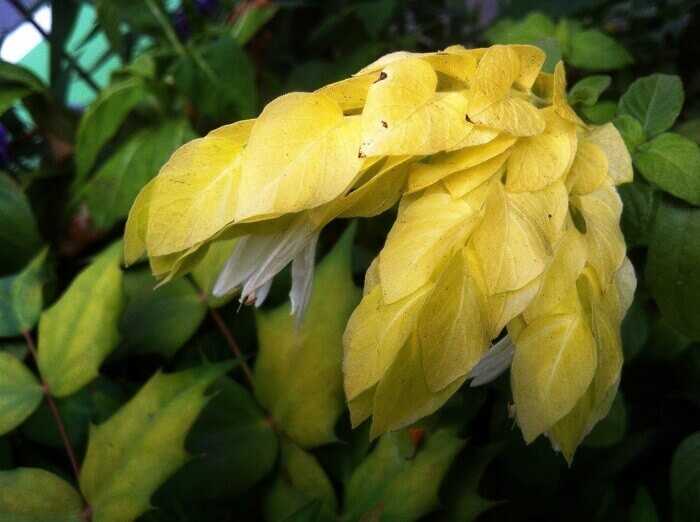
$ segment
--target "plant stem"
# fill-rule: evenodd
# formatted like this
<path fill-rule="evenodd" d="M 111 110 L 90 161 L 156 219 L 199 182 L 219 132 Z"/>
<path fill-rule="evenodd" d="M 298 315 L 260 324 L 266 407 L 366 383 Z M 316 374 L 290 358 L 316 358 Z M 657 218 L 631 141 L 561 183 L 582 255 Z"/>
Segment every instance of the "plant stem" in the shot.
<path fill-rule="evenodd" d="M 77 483 L 79 482 L 80 470 L 74 450 L 68 437 L 66 429 L 57 406 L 51 394 L 49 384 L 40 375 L 43 390 L 48 406 L 55 421 L 71 465 Z M 30 331 L 23 331 L 22 334 L 24 336 L 27 346 L 38 366 L 38 354 L 32 337 Z"/>
<path fill-rule="evenodd" d="M 226 340 L 229 347 L 233 354 L 241 361 L 241 365 L 247 380 L 252 388 L 254 388 L 254 380 L 252 371 L 245 359 L 232 333 L 221 316 L 221 314 L 215 308 L 209 308 L 210 314 Z"/>

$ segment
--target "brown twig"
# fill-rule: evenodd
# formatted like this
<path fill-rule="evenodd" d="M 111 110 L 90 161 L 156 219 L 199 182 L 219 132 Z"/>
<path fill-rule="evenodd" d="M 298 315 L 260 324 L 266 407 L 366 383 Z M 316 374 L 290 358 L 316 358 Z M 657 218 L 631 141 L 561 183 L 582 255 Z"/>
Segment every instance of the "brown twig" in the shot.
<path fill-rule="evenodd" d="M 232 353 L 240 360 L 242 368 L 251 387 L 254 388 L 254 379 L 252 371 L 250 367 L 247 363 L 242 352 L 235 339 L 232 333 L 226 324 L 218 310 L 210 307 L 209 312 L 225 339 Z M 204 301 L 206 304 L 206 297 L 204 297 Z"/>
<path fill-rule="evenodd" d="M 43 377 L 40 377 L 43 391 L 49 408 L 58 428 L 60 435 L 71 465 L 76 481 L 79 482 L 80 470 L 76 456 L 73 448 L 68 437 L 67 432 L 59 411 L 50 391 L 50 387 Z M 30 331 L 23 331 L 22 334 L 24 336 L 27 346 L 38 366 L 38 354 L 32 337 Z"/>

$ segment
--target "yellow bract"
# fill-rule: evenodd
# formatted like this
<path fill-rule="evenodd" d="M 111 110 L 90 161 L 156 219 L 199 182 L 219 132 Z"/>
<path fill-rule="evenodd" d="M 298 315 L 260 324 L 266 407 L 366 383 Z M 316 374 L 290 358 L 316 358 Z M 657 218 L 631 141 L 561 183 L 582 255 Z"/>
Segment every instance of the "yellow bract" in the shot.
<path fill-rule="evenodd" d="M 127 223 L 124 242 L 125 262 L 133 263 L 146 254 L 155 275 L 164 282 L 201 266 L 213 241 L 234 249 L 212 289 L 222 294 L 240 289 L 244 300 L 262 303 L 274 276 L 291 263 L 293 312 L 325 308 L 323 295 L 309 301 L 315 246 L 322 228 L 336 218 L 368 218 L 398 205 L 398 212 L 383 247 L 367 270 L 362 299 L 348 320 L 343 338 L 344 390 L 353 427 L 371 417 L 371 437 L 409 425 L 439 408 L 470 377 L 480 384 L 494 378 L 513 360 L 511 379 L 515 416 L 527 442 L 545 433 L 569 462 L 583 438 L 607 413 L 617 391 L 622 363 L 619 329 L 637 284 L 620 229 L 622 204 L 614 186 L 632 180 L 631 160 L 622 138 L 612 124 L 586 126 L 568 104 L 564 64 L 558 62 L 552 74 L 541 72 L 545 53 L 533 46 L 511 45 L 469 50 L 457 45 L 432 53 L 395 52 L 382 57 L 352 76 L 309 93 L 289 93 L 268 103 L 257 120 L 227 125 L 181 147 L 136 198 Z M 296 325 L 284 341 L 292 347 L 305 330 Z M 327 347 L 326 353 L 339 353 L 340 344 Z"/>

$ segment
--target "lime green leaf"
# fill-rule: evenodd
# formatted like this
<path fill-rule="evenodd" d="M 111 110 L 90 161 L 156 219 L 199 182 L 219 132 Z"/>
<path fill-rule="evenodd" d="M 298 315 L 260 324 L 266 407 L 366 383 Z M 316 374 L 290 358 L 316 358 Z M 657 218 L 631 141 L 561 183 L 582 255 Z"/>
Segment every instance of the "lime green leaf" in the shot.
<path fill-rule="evenodd" d="M 122 308 L 122 274 L 119 264 L 121 256 L 121 243 L 115 243 L 101 254 L 84 270 L 74 280 L 59 300 L 41 315 L 39 325 L 38 366 L 53 395 L 60 397 L 74 393 L 98 375 L 99 366 L 109 353 L 118 345 L 118 323 Z"/>
<path fill-rule="evenodd" d="M 568 62 L 578 68 L 590 70 L 611 70 L 623 68 L 633 62 L 632 57 L 627 50 L 614 39 L 600 31 L 594 30 L 575 31 L 571 36 Z"/>
<path fill-rule="evenodd" d="M 510 19 L 505 19 L 495 24 L 485 32 L 485 36 L 491 43 L 506 44 L 531 44 L 541 39 L 555 35 L 555 26 L 553 20 L 548 16 L 540 12 L 535 11 L 529 14 L 520 21 L 514 21 Z"/>
<path fill-rule="evenodd" d="M 628 247 L 645 246 L 649 244 L 654 219 L 660 200 L 659 193 L 653 186 L 640 181 L 624 184 L 618 187 L 618 191 L 623 202 L 623 212 L 621 220 L 621 225 L 625 238 Z"/>
<path fill-rule="evenodd" d="M 43 286 L 46 276 L 44 264 L 48 249 L 43 249 L 22 271 L 17 274 L 0 278 L 0 337 L 7 336 L 15 336 L 25 331 L 31 330 L 35 325 L 41 312 L 43 304 Z"/>
<path fill-rule="evenodd" d="M 658 514 L 652 498 L 648 491 L 644 486 L 640 486 L 638 489 L 631 507 L 629 521 L 632 522 L 659 522 Z"/>
<path fill-rule="evenodd" d="M 306 452 L 290 442 L 283 441 L 281 445 L 281 469 L 264 501 L 264 508 L 265 520 L 272 522 L 284 520 L 315 501 L 319 501 L 321 505 L 320 516 L 317 520 L 330 522 L 336 519 L 335 514 L 337 507 L 337 502 L 333 486 L 326 474 L 314 456 Z"/>
<path fill-rule="evenodd" d="M 700 505 L 697 498 L 700 493 L 700 432 L 696 432 L 685 439 L 676 450 L 673 457 L 671 468 L 671 492 L 674 516 L 673 517 L 674 522 L 691 522 L 700 519 Z"/>
<path fill-rule="evenodd" d="M 679 114 L 684 102 L 684 94 L 682 82 L 678 75 L 654 74 L 634 81 L 620 99 L 618 109 L 619 113 L 634 117 L 641 123 L 646 134 L 649 138 L 667 130 L 672 126 Z"/>
<path fill-rule="evenodd" d="M 310 302 L 303 322 L 297 330 L 289 303 L 269 312 L 257 312 L 256 319 L 260 348 L 255 367 L 255 394 L 259 401 L 271 414 L 275 423 L 296 443 L 303 447 L 312 447 L 335 440 L 334 425 L 344 406 L 342 374 L 342 337 L 346 322 L 358 301 L 360 293 L 353 283 L 351 275 L 351 254 L 354 231 L 352 226 L 317 268 Z"/>
<path fill-rule="evenodd" d="M 621 393 L 618 393 L 607 416 L 598 423 L 584 441 L 583 444 L 589 447 L 606 447 L 614 445 L 621 441 L 624 437 L 627 429 L 627 412 L 624 400 Z"/>
<path fill-rule="evenodd" d="M 0 243 L 2 247 L 0 251 L 0 273 L 16 271 L 26 264 L 39 248 L 41 241 L 35 219 L 30 205 L 25 195 L 15 181 L 5 174 L 0 172 Z"/>
<path fill-rule="evenodd" d="M 108 228 L 127 216 L 129 210 L 140 189 L 151 179 L 179 145 L 194 137 L 193 132 L 185 120 L 172 120 L 157 127 L 142 130 L 136 133 L 111 156 L 100 168 L 86 186 L 85 198 L 90 209 L 92 219 L 98 228 Z"/>
<path fill-rule="evenodd" d="M 613 123 L 622 136 L 629 152 L 633 153 L 637 147 L 646 140 L 643 128 L 640 122 L 635 118 L 626 114 L 623 114 L 616 117 Z"/>
<path fill-rule="evenodd" d="M 149 509 L 151 496 L 166 479 L 188 460 L 184 447 L 186 434 L 207 402 L 205 392 L 212 383 L 230 369 L 231 364 L 208 365 L 173 374 L 155 374 L 131 400 L 107 421 L 92 429 L 80 477 L 81 490 L 92 507 L 94 522 L 121 522 L 134 519 Z"/>
<path fill-rule="evenodd" d="M 658 209 L 648 254 L 646 277 L 658 305 L 666 321 L 681 333 L 695 340 L 700 340 L 700 274 L 697 268 L 700 264 L 700 244 L 697 240 L 700 235 L 700 209 L 691 208 L 669 201 L 663 201 Z"/>
<path fill-rule="evenodd" d="M 680 135 L 673 133 L 665 133 L 658 136 L 649 142 L 638 147 L 634 155 L 634 164 L 640 172 L 646 179 L 668 192 L 692 204 L 700 205 L 700 145 Z"/>
<path fill-rule="evenodd" d="M 43 395 L 42 389 L 34 376 L 19 359 L 8 353 L 0 352 L 0 435 L 6 434 L 19 425 L 38 407 Z"/>
<path fill-rule="evenodd" d="M 578 112 L 586 118 L 589 122 L 597 125 L 601 125 L 612 120 L 615 116 L 617 111 L 617 107 L 616 102 L 604 100 L 598 102 L 590 107 L 586 106 L 582 106 L 578 107 Z"/>
<path fill-rule="evenodd" d="M 611 81 L 611 77 L 607 75 L 593 75 L 582 79 L 575 84 L 570 90 L 568 94 L 568 100 L 571 105 L 579 104 L 590 107 L 597 103 L 600 96 L 610 85 Z"/>
<path fill-rule="evenodd" d="M 0 519 L 7 522 L 83 522 L 83 504 L 79 494 L 72 486 L 57 476 L 42 469 L 28 468 L 19 468 L 11 471 L 0 471 Z"/>
<path fill-rule="evenodd" d="M 101 148 L 113 137 L 129 113 L 146 95 L 144 85 L 140 79 L 133 77 L 111 85 L 101 92 L 97 98 L 92 102 L 82 117 L 77 131 L 75 157 L 77 173 L 75 178 L 79 182 L 84 180 L 95 161 Z"/>
<path fill-rule="evenodd" d="M 219 499 L 223 500 L 234 498 L 247 490 L 269 473 L 275 463 L 278 451 L 278 439 L 264 413 L 247 390 L 229 378 L 223 378 L 211 387 L 214 396 L 204 409 L 194 424 L 186 440 L 186 449 L 194 457 L 179 470 L 161 489 L 153 499 L 156 506 L 171 504 L 174 498 L 179 503 L 200 502 Z"/>
<path fill-rule="evenodd" d="M 347 520 L 358 521 L 366 514 L 381 505 L 381 521 L 413 521 L 438 508 L 438 492 L 442 481 L 454 459 L 464 446 L 464 442 L 449 430 L 440 430 L 428 435 L 416 453 L 407 430 L 389 433 L 382 436 L 375 448 L 355 470 L 348 483 L 346 492 Z"/>
<path fill-rule="evenodd" d="M 156 281 L 146 268 L 126 273 L 124 277 L 124 288 L 126 304 L 120 324 L 120 330 L 124 343 L 128 349 L 138 353 L 157 353 L 170 358 L 195 333 L 206 314 L 206 306 L 199 296 L 194 286 L 189 280 L 181 278 L 155 289 Z"/>

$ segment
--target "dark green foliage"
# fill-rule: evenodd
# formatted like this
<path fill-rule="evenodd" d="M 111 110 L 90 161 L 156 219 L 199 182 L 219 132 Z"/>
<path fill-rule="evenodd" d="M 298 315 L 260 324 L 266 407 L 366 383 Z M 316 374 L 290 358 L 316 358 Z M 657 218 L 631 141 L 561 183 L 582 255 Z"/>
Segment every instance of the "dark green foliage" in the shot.
<path fill-rule="evenodd" d="M 682 1 L 515 0 L 500 2 L 377 0 L 310 2 L 214 1 L 110 0 L 55 0 L 48 84 L 23 67 L 0 63 L 0 522 L 68 522 L 389 521 L 571 521 L 688 522 L 700 520 L 700 141 L 700 21 L 696 4 Z M 566 61 L 569 101 L 588 124 L 615 123 L 634 159 L 635 182 L 617 188 L 624 203 L 622 227 L 639 282 L 635 298 L 622 326 L 625 363 L 620 390 L 610 414 L 586 438 L 570 469 L 543 438 L 526 447 L 508 414 L 511 394 L 506 376 L 482 388 L 462 387 L 441 410 L 416 425 L 369 442 L 367 425 L 351 430 L 342 395 L 339 337 L 368 265 L 381 246 L 391 219 L 384 215 L 358 225 L 354 240 L 341 223 L 330 224 L 320 237 L 319 302 L 313 302 L 300 357 L 281 358 L 295 330 L 287 308 L 288 275 L 283 273 L 271 290 L 270 304 L 257 314 L 229 299 L 213 299 L 209 294 L 233 241 L 214 244 L 194 273 L 159 288 L 144 263 L 128 269 L 118 263 L 123 224 L 136 195 L 180 144 L 226 123 L 255 116 L 267 101 L 290 90 L 311 90 L 349 75 L 383 54 L 400 49 L 427 51 L 458 43 L 473 48 L 491 43 L 528 43 L 545 49 L 550 72 L 559 59 Z M 67 107 L 67 91 L 79 75 L 67 62 L 64 51 L 81 8 L 95 7 L 98 25 L 85 42 L 104 34 L 110 46 L 100 61 L 118 56 L 122 63 L 87 108 Z M 324 300 L 324 286 L 344 288 Z M 73 471 L 65 443 L 82 469 Z"/>

